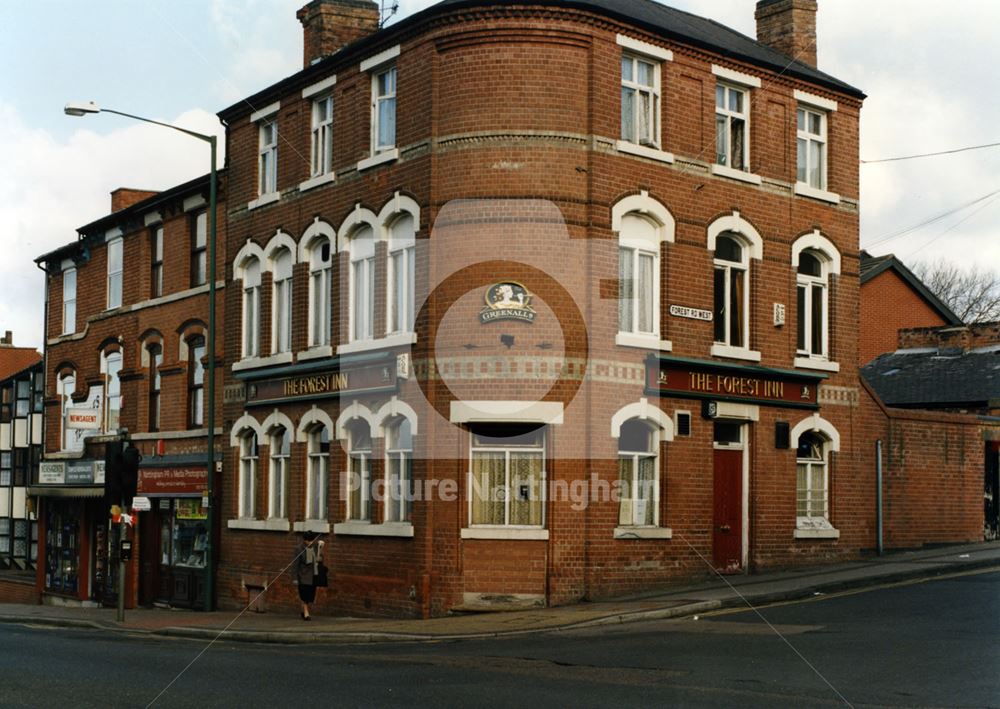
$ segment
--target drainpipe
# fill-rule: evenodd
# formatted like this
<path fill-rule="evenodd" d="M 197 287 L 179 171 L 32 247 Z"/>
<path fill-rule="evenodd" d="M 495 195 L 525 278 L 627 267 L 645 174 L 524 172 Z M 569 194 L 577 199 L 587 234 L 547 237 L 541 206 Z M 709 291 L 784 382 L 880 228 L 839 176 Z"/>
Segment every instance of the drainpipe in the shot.
<path fill-rule="evenodd" d="M 877 552 L 878 556 L 882 556 L 884 551 L 883 542 L 883 441 L 880 439 L 876 441 L 876 487 L 877 523 Z"/>

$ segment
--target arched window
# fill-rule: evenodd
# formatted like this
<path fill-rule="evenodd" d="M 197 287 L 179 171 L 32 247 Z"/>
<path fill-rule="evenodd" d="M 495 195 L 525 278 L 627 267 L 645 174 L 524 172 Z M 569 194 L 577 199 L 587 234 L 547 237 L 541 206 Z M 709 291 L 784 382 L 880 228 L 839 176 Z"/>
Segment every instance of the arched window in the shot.
<path fill-rule="evenodd" d="M 828 440 L 816 431 L 806 431 L 799 436 L 797 446 L 797 480 L 796 511 L 799 527 L 817 526 L 817 521 L 821 526 L 829 518 L 828 471 Z"/>
<path fill-rule="evenodd" d="M 399 417 L 388 425 L 386 439 L 385 482 L 387 491 L 384 522 L 410 522 L 412 496 L 412 469 L 413 447 L 411 422 L 406 417 Z"/>
<path fill-rule="evenodd" d="M 349 486 L 347 516 L 348 520 L 355 521 L 371 521 L 371 464 L 372 444 L 371 429 L 366 421 L 355 421 L 348 430 L 348 458 Z"/>
<path fill-rule="evenodd" d="M 268 518 L 277 519 L 287 519 L 287 499 L 288 469 L 290 458 L 291 433 L 283 426 L 277 426 L 270 432 L 269 449 L 268 504 Z"/>
<path fill-rule="evenodd" d="M 258 357 L 260 353 L 260 316 L 261 294 L 261 264 L 259 258 L 251 257 L 244 262 L 243 271 L 242 356 L 243 358 Z"/>
<path fill-rule="evenodd" d="M 243 433 L 239 440 L 240 450 L 240 461 L 238 487 L 239 494 L 238 517 L 242 519 L 253 519 L 255 515 L 256 489 L 258 458 L 258 439 L 256 433 L 251 430 Z"/>
<path fill-rule="evenodd" d="M 292 287 L 293 261 L 291 253 L 288 248 L 280 248 L 273 257 L 272 340 L 272 354 L 286 353 L 291 351 L 292 322 Z"/>
<path fill-rule="evenodd" d="M 161 343 L 153 343 L 146 346 L 149 359 L 149 392 L 148 431 L 155 432 L 160 431 L 161 411 L 161 376 L 159 370 L 163 360 L 163 349 Z"/>
<path fill-rule="evenodd" d="M 203 361 L 206 353 L 205 337 L 199 335 L 188 339 L 188 427 L 192 429 L 203 427 L 205 406 L 204 394 L 205 380 L 205 369 Z"/>
<path fill-rule="evenodd" d="M 310 318 L 309 347 L 329 346 L 331 342 L 331 281 L 332 275 L 331 243 L 326 237 L 314 239 L 310 247 Z"/>
<path fill-rule="evenodd" d="M 714 256 L 714 338 L 716 343 L 735 348 L 749 348 L 749 250 L 739 234 L 732 232 L 725 232 L 716 237 Z"/>
<path fill-rule="evenodd" d="M 121 371 L 123 359 L 121 351 L 112 351 L 105 354 L 102 358 L 102 368 L 104 393 L 103 418 L 103 431 L 107 433 L 117 432 L 120 424 L 121 401 L 122 401 L 119 375 Z"/>
<path fill-rule="evenodd" d="M 619 437 L 619 481 L 621 488 L 619 511 L 619 526 L 657 526 L 659 517 L 658 462 L 659 436 L 658 429 L 639 419 L 632 419 L 622 424 Z"/>
<path fill-rule="evenodd" d="M 797 353 L 803 356 L 824 359 L 828 358 L 828 274 L 827 261 L 821 252 L 809 249 L 800 253 L 796 279 L 797 287 Z"/>
<path fill-rule="evenodd" d="M 372 340 L 374 335 L 375 290 L 374 286 L 375 270 L 375 253 L 374 232 L 369 224 L 357 229 L 352 235 L 349 242 L 350 266 L 350 337 L 352 342 Z"/>
<path fill-rule="evenodd" d="M 647 218 L 636 214 L 629 214 L 622 217 L 619 241 L 619 332 L 659 338 L 659 304 L 660 242 L 659 227 Z"/>
<path fill-rule="evenodd" d="M 76 379 L 75 372 L 70 371 L 62 374 L 57 378 L 57 393 L 60 403 L 60 409 L 62 425 L 61 432 L 61 448 L 68 451 L 71 447 L 71 440 L 74 435 L 73 431 L 67 428 L 67 411 L 72 405 L 72 395 L 75 391 L 76 385 Z"/>
<path fill-rule="evenodd" d="M 415 226 L 413 216 L 405 212 L 393 222 L 389 230 L 388 271 L 388 334 L 408 333 L 413 331 L 414 308 L 415 260 Z"/>
<path fill-rule="evenodd" d="M 327 516 L 327 506 L 330 452 L 330 430 L 325 426 L 319 425 L 308 431 L 308 460 L 306 502 L 306 520 L 325 520 Z"/>

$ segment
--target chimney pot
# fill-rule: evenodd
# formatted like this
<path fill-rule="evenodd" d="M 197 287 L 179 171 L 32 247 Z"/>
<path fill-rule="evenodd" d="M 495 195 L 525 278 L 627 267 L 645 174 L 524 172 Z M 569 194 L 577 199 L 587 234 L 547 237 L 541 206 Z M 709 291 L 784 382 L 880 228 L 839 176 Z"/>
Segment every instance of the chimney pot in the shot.
<path fill-rule="evenodd" d="M 814 67 L 817 65 L 817 41 L 816 24 L 817 0 L 758 0 L 755 13 L 758 41 L 791 58 Z"/>
<path fill-rule="evenodd" d="M 298 11 L 296 16 L 303 25 L 304 43 L 304 67 L 308 67 L 323 58 L 335 53 L 345 46 L 378 30 L 381 16 L 379 4 L 371 0 L 312 0 Z"/>

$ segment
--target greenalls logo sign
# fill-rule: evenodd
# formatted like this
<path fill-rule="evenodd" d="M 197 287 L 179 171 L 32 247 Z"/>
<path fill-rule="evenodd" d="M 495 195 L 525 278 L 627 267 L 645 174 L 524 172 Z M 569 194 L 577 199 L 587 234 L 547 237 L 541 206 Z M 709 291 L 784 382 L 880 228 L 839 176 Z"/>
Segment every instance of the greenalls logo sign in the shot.
<path fill-rule="evenodd" d="M 482 325 L 497 321 L 512 320 L 533 323 L 537 314 L 531 305 L 533 297 L 522 284 L 511 281 L 505 281 L 493 285 L 487 289 L 485 299 L 486 305 L 479 314 Z"/>

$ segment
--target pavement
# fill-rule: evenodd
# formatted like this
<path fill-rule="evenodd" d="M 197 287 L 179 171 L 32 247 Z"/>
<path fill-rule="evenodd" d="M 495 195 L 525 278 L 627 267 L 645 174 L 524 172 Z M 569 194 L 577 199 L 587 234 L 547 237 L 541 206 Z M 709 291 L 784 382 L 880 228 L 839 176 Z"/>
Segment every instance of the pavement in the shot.
<path fill-rule="evenodd" d="M 128 610 L 122 623 L 117 622 L 115 609 L 38 605 L 0 604 L 0 622 L 37 626 L 92 629 L 135 635 L 282 644 L 441 641 L 475 638 L 479 639 L 561 631 L 692 616 L 726 608 L 757 606 L 851 590 L 990 569 L 1000 569 L 1000 541 L 892 553 L 850 562 L 794 570 L 725 577 L 693 585 L 673 586 L 639 596 L 541 609 L 485 613 L 467 613 L 426 620 L 373 619 L 314 615 L 311 622 L 303 622 L 298 615 L 285 612 L 220 611 L 210 612 L 155 608 Z"/>

